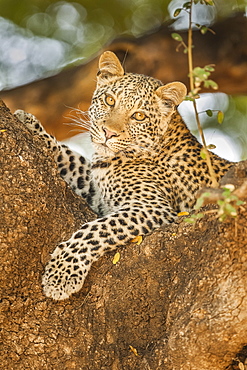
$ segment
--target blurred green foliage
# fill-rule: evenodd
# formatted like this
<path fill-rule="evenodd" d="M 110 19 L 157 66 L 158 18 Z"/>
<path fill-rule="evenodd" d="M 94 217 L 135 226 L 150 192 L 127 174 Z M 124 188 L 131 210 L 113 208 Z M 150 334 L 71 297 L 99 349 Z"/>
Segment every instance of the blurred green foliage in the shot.
<path fill-rule="evenodd" d="M 168 8 L 169 0 L 94 0 L 66 1 L 36 0 L 32 1 L 24 0 L 20 1 L 12 0 L 0 0 L 0 15 L 5 18 L 11 20 L 18 25 L 29 30 L 35 35 L 55 38 L 63 41 L 63 40 L 77 44 L 76 34 L 70 35 L 70 32 L 74 25 L 84 29 L 88 37 L 95 40 L 100 39 L 105 35 L 105 39 L 124 33 L 135 35 L 145 32 L 149 29 L 160 25 L 168 15 Z"/>
<path fill-rule="evenodd" d="M 170 18 L 169 8 L 175 8 L 180 6 L 185 0 L 79 0 L 75 1 L 37 0 L 0 0 L 0 16 L 13 22 L 17 25 L 23 28 L 24 33 L 37 36 L 55 39 L 70 45 L 65 56 L 65 63 L 70 62 L 79 57 L 88 57 L 98 50 L 104 44 L 116 36 L 124 34 L 138 36 L 161 25 L 164 21 Z M 215 0 L 215 8 L 217 18 L 224 17 L 235 11 L 243 10 L 247 4 L 245 0 Z"/>
<path fill-rule="evenodd" d="M 173 18 L 174 10 L 181 6 L 186 0 L 84 0 L 70 1 L 42 0 L 0 0 L 0 89 L 15 87 L 33 80 L 51 75 L 72 64 L 80 64 L 81 60 L 89 58 L 111 40 L 121 35 L 139 36 L 157 28 L 165 21 Z M 219 109 L 225 112 L 225 119 L 222 125 L 217 124 L 217 118 L 205 115 L 203 122 L 204 130 L 209 132 L 209 145 L 211 136 L 213 140 L 219 130 L 236 144 L 238 149 L 238 158 L 247 158 L 247 97 L 228 97 L 222 93 L 218 98 L 209 100 L 202 109 Z M 212 24 L 217 19 L 225 17 L 237 11 L 244 11 L 247 5 L 247 0 L 215 0 L 214 11 L 206 13 L 202 12 L 198 14 L 198 24 L 201 18 Z M 190 123 L 191 130 L 196 134 L 196 129 L 193 122 L 193 115 L 187 105 L 186 122 Z M 174 23 L 178 28 L 184 27 L 184 24 Z M 212 107 L 215 102 L 218 104 L 216 108 Z M 206 7 L 208 12 L 213 7 Z M 220 153 L 223 157 L 225 153 Z"/>
<path fill-rule="evenodd" d="M 174 9 L 179 8 L 186 0 L 84 0 L 70 1 L 42 0 L 0 0 L 0 62 L 2 75 L 0 71 L 0 89 L 13 86 L 12 79 L 8 76 L 12 63 L 14 68 L 15 62 L 21 63 L 26 58 L 27 68 L 32 71 L 28 81 L 20 81 L 15 77 L 16 85 L 33 80 L 36 72 L 38 78 L 51 74 L 68 65 L 80 63 L 82 59 L 89 58 L 111 40 L 121 35 L 139 36 L 158 27 L 166 20 L 173 18 Z M 243 10 L 247 4 L 247 0 L 215 0 L 215 7 L 204 6 L 205 12 L 202 7 L 197 15 L 199 24 L 201 15 L 203 22 L 213 23 L 215 19 L 224 17 L 235 11 Z M 30 41 L 32 52 L 28 49 L 26 40 Z M 6 43 L 10 50 L 6 53 Z M 21 74 L 25 78 L 24 67 Z M 179 22 L 174 23 L 180 28 Z"/>
<path fill-rule="evenodd" d="M 46 77 L 57 72 L 61 69 L 72 64 L 80 64 L 82 59 L 87 59 L 100 50 L 108 42 L 120 35 L 127 35 L 138 36 L 161 25 L 168 16 L 168 8 L 169 0 L 89 0 L 73 1 L 29 0 L 0 0 L 0 89 L 9 88 L 26 83 L 38 78 Z M 17 63 L 19 73 L 14 73 Z"/>

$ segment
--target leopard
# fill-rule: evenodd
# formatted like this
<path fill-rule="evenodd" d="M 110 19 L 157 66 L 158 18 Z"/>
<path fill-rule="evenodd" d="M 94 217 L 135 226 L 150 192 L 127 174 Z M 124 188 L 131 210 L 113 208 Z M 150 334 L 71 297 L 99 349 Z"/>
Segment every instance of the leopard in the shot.
<path fill-rule="evenodd" d="M 126 72 L 116 54 L 106 50 L 99 58 L 96 87 L 88 112 L 91 141 L 95 151 L 91 160 L 72 150 L 66 145 L 57 141 L 55 137 L 47 133 L 36 117 L 19 109 L 14 113 L 34 134 L 42 137 L 46 146 L 51 149 L 60 175 L 72 190 L 84 199 L 97 216 L 95 220 L 83 224 L 67 241 L 63 241 L 55 248 L 45 269 L 42 279 L 42 284 L 44 295 L 57 301 L 66 299 L 81 289 L 93 263 L 106 253 L 127 245 L 130 241 L 139 236 L 144 237 L 162 226 L 173 223 L 181 212 L 190 212 L 194 206 L 197 192 L 204 187 L 212 187 L 212 180 L 206 159 L 202 155 L 202 146 L 189 130 L 178 110 L 178 106 L 185 99 L 187 92 L 186 86 L 181 82 L 176 81 L 163 84 L 160 80 L 141 74 Z M 233 163 L 209 151 L 210 158 L 217 183 L 233 164 Z"/>

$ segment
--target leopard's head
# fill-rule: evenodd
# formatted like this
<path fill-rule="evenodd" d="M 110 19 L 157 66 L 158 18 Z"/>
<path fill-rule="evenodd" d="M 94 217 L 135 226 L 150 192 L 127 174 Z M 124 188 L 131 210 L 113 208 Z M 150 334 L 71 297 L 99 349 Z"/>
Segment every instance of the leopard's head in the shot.
<path fill-rule="evenodd" d="M 167 130 L 169 123 L 171 117 L 177 107 L 183 100 L 186 94 L 186 86 L 180 82 L 175 82 L 163 85 L 162 82 L 151 77 L 138 74 L 129 73 L 125 73 L 123 68 L 120 62 L 114 53 L 107 51 L 101 55 L 99 62 L 99 70 L 97 76 L 97 86 L 93 96 L 89 112 L 91 123 L 91 138 L 97 152 L 107 155 L 114 155 L 119 152 L 127 154 L 129 153 L 152 152 L 152 149 L 157 146 Z"/>

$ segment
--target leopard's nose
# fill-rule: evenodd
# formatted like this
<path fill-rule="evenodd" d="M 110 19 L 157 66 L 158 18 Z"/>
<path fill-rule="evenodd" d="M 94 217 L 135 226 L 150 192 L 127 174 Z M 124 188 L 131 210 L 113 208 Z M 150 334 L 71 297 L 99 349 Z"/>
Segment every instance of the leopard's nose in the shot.
<path fill-rule="evenodd" d="M 107 140 L 113 137 L 117 137 L 118 135 L 117 133 L 109 130 L 105 127 L 103 127 L 103 129 L 105 136 L 106 140 Z"/>

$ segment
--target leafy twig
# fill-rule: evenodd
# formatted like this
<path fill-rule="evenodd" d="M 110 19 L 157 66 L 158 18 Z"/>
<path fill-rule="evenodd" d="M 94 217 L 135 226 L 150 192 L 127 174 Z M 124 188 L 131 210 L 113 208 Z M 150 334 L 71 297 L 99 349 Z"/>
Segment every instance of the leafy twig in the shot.
<path fill-rule="evenodd" d="M 192 100 L 195 113 L 195 116 L 198 128 L 199 133 L 202 140 L 203 146 L 203 152 L 205 153 L 205 157 L 211 178 L 213 187 L 217 187 L 218 185 L 210 156 L 207 146 L 203 130 L 200 121 L 195 98 Z M 193 0 L 191 0 L 190 3 L 189 19 L 188 38 L 188 58 L 189 70 L 190 90 L 193 92 L 195 89 L 195 87 L 193 75 L 193 58 L 192 49 L 193 45 L 192 18 L 192 8 Z"/>

